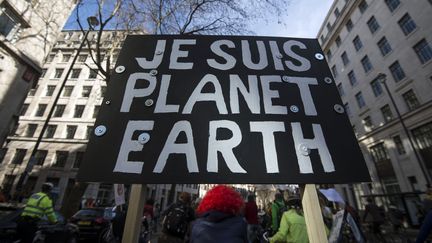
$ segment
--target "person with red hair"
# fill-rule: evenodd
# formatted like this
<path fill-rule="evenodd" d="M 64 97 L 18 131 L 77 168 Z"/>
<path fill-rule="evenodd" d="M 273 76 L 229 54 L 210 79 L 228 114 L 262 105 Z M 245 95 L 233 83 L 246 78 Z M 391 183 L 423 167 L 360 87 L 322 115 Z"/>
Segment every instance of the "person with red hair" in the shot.
<path fill-rule="evenodd" d="M 244 206 L 244 202 L 243 199 L 238 192 L 227 186 L 219 185 L 208 191 L 197 208 L 198 219 L 193 222 L 189 243 L 218 243 L 222 242 L 227 243 L 247 243 L 247 223 L 241 213 Z"/>

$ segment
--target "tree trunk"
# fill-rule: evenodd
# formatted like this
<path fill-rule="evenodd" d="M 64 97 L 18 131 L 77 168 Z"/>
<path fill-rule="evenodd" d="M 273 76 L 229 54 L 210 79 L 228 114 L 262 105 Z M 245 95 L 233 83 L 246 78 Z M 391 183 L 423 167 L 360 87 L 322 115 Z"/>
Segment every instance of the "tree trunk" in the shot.
<path fill-rule="evenodd" d="M 67 198 L 64 198 L 60 211 L 65 218 L 66 219 L 68 219 L 79 210 L 80 205 L 82 197 L 83 196 L 88 185 L 88 183 L 82 182 L 77 182 L 73 187 Z"/>

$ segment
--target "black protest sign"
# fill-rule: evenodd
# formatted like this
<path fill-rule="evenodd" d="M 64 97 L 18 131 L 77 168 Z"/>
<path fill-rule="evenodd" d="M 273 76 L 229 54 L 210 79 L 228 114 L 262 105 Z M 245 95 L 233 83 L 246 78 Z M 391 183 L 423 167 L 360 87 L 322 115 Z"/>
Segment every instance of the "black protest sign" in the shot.
<path fill-rule="evenodd" d="M 88 146 L 84 161 L 77 176 L 78 180 L 120 183 L 312 183 L 342 183 L 366 181 L 370 179 L 364 160 L 343 107 L 334 82 L 317 40 L 311 39 L 235 36 L 130 36 L 126 39 L 110 82 Z"/>

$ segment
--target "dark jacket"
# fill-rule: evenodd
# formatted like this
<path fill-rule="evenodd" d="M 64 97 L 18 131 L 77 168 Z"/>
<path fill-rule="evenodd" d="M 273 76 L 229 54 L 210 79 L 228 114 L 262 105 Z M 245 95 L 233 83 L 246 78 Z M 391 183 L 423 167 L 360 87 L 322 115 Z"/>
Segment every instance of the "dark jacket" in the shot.
<path fill-rule="evenodd" d="M 256 204 L 255 201 L 251 201 L 246 203 L 244 213 L 246 220 L 248 224 L 259 224 L 258 217 L 258 209 Z"/>
<path fill-rule="evenodd" d="M 240 216 L 235 216 L 216 211 L 211 211 L 203 214 L 202 216 L 192 223 L 192 230 L 189 243 L 247 243 L 247 224 L 244 218 Z"/>

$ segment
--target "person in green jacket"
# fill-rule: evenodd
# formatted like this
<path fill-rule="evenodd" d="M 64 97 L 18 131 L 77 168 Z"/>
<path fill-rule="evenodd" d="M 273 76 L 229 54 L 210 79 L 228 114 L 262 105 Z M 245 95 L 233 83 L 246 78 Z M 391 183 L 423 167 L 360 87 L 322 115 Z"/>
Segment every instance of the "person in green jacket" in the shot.
<path fill-rule="evenodd" d="M 277 232 L 279 228 L 279 224 L 281 220 L 283 212 L 285 209 L 285 204 L 283 196 L 281 193 L 276 193 L 274 202 L 273 202 L 271 207 L 272 223 L 272 232 L 275 233 Z"/>
<path fill-rule="evenodd" d="M 22 243 L 32 242 L 35 234 L 37 230 L 37 223 L 46 215 L 49 222 L 53 224 L 57 222 L 57 218 L 54 211 L 53 206 L 52 200 L 50 199 L 48 194 L 52 191 L 53 187 L 53 183 L 44 183 L 42 186 L 42 191 L 34 194 L 29 198 L 25 207 L 19 218 L 17 228 L 18 234 L 21 238 Z"/>
<path fill-rule="evenodd" d="M 279 229 L 275 235 L 270 238 L 270 243 L 284 242 L 289 243 L 309 243 L 308 237 L 305 219 L 301 207 L 301 201 L 298 197 L 288 200 L 289 210 L 283 213 Z"/>

